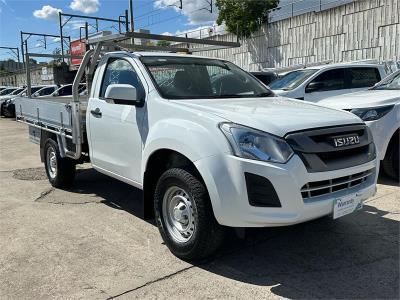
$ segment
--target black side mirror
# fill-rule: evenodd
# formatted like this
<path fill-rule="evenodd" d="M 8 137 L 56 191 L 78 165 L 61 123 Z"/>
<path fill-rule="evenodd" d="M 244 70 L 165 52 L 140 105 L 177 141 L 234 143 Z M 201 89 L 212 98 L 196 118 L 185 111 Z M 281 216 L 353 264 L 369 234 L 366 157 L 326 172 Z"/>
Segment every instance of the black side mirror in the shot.
<path fill-rule="evenodd" d="M 310 83 L 309 83 L 305 90 L 306 93 L 310 93 L 321 90 L 324 86 L 325 84 L 322 82 L 312 82 Z"/>

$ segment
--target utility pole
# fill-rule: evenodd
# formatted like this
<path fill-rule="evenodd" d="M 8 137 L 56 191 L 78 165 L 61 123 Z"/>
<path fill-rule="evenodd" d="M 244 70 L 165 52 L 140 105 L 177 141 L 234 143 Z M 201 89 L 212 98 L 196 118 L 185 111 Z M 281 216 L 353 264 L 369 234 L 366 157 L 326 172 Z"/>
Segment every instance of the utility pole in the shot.
<path fill-rule="evenodd" d="M 133 0 L 129 0 L 129 6 L 130 22 L 130 31 L 133 32 L 134 32 L 134 25 L 133 8 Z M 135 43 L 135 42 L 134 38 L 132 38 L 131 37 L 130 42 L 133 46 Z M 129 28 L 129 26 L 126 27 Z"/>
<path fill-rule="evenodd" d="M 133 8 L 133 0 L 129 0 L 129 5 L 130 19 L 131 27 L 130 25 L 131 32 L 134 32 L 134 23 Z"/>
<path fill-rule="evenodd" d="M 60 38 L 61 48 L 62 62 L 64 62 L 64 47 L 63 32 L 62 28 L 63 28 L 62 20 L 62 16 L 60 10 L 58 14 L 59 16 L 59 22 Z"/>

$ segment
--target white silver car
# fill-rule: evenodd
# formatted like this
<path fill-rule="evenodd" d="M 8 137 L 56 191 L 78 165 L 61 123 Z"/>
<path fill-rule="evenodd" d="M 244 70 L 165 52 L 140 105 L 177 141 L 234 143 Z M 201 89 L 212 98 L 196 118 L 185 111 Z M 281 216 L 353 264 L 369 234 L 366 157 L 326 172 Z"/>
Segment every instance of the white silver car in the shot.
<path fill-rule="evenodd" d="M 383 65 L 374 64 L 348 63 L 334 64 L 310 67 L 293 71 L 286 74 L 268 85 L 277 95 L 313 102 L 317 102 L 328 97 L 364 90 L 374 85 L 387 75 Z"/>
<path fill-rule="evenodd" d="M 377 148 L 377 154 L 382 163 L 383 170 L 390 176 L 399 180 L 399 150 L 400 106 L 400 70 L 390 75 L 370 89 L 365 91 L 333 97 L 320 101 L 319 104 L 350 111 L 357 115 L 368 125 L 372 132 L 374 141 Z"/>

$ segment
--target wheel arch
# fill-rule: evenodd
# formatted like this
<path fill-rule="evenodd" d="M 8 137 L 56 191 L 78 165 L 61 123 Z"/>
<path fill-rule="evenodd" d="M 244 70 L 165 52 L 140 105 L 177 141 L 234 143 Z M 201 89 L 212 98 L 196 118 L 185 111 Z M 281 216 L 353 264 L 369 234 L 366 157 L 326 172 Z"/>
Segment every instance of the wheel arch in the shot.
<path fill-rule="evenodd" d="M 187 171 L 189 171 L 201 181 L 205 186 L 207 188 L 199 171 L 192 160 L 186 155 L 174 149 L 164 148 L 159 148 L 161 149 L 154 150 L 148 157 L 145 163 L 143 175 L 143 188 L 144 202 L 145 218 L 149 219 L 154 217 L 154 204 L 153 197 L 157 182 L 161 175 L 167 170 L 171 168 L 181 168 Z"/>
<path fill-rule="evenodd" d="M 397 142 L 397 143 L 399 142 L 400 134 L 400 128 L 396 128 L 391 136 L 391 137 L 386 144 L 383 153 L 384 153 L 383 158 L 386 157 L 387 153 L 388 150 L 393 143 Z"/>
<path fill-rule="evenodd" d="M 44 150 L 45 144 L 48 139 L 51 139 L 58 143 L 59 149 L 60 147 L 60 145 L 56 134 L 45 130 L 41 130 L 40 141 L 40 154 L 41 162 L 44 163 L 45 157 Z"/>

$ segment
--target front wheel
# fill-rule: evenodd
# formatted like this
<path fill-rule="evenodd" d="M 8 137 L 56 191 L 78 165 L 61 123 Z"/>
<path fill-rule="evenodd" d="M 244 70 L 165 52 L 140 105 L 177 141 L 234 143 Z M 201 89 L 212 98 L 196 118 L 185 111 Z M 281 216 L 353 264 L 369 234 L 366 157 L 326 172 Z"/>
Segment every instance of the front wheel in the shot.
<path fill-rule="evenodd" d="M 176 168 L 166 171 L 160 178 L 156 187 L 154 200 L 155 208 L 155 216 L 160 233 L 164 241 L 172 253 L 180 258 L 188 260 L 196 260 L 204 258 L 215 252 L 222 242 L 224 235 L 224 230 L 222 226 L 218 224 L 214 216 L 207 191 L 203 183 L 192 174 L 185 170 Z"/>
<path fill-rule="evenodd" d="M 72 159 L 68 158 L 61 158 L 59 149 L 58 145 L 53 139 L 48 139 L 45 143 L 44 149 L 45 167 L 47 176 L 49 181 L 53 187 L 60 188 L 68 188 L 72 186 L 74 180 L 76 168 L 76 164 Z"/>

